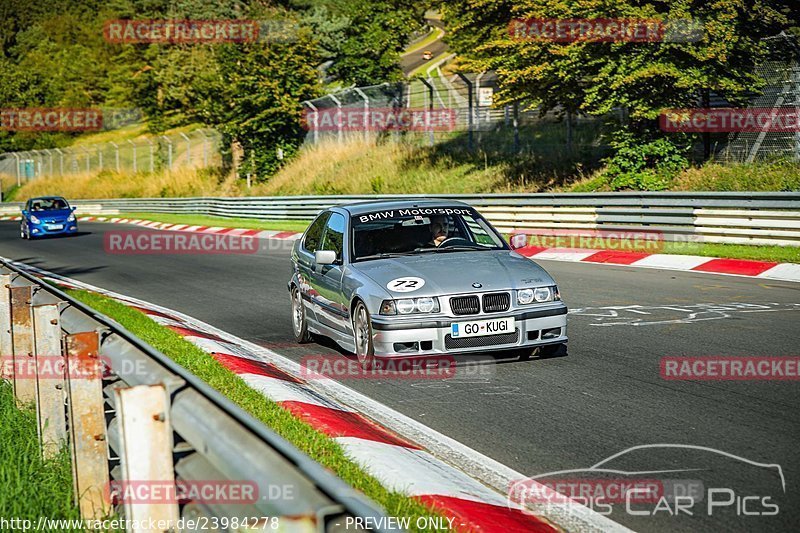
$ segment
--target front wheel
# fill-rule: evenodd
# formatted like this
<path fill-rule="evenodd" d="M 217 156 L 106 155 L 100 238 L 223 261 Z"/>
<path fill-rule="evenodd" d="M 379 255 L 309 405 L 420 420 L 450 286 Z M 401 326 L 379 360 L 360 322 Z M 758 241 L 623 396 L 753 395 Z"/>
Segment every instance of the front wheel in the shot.
<path fill-rule="evenodd" d="M 26 234 L 25 229 L 25 225 L 26 224 L 22 223 L 20 225 L 20 238 L 24 239 L 28 239 L 29 238 Z"/>
<path fill-rule="evenodd" d="M 301 344 L 310 342 L 312 338 L 311 334 L 308 330 L 308 326 L 305 311 L 305 307 L 302 300 L 302 295 L 298 287 L 293 287 L 291 291 L 292 309 L 292 316 L 293 330 L 296 341 Z"/>
<path fill-rule="evenodd" d="M 360 301 L 356 306 L 353 316 L 353 324 L 356 355 L 360 364 L 363 369 L 368 370 L 373 368 L 375 360 L 371 321 L 366 306 Z"/>

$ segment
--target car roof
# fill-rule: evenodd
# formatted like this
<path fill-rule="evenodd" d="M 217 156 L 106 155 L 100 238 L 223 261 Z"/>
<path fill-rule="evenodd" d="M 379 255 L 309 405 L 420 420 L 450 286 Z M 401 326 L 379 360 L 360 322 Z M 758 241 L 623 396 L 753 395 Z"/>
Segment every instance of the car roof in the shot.
<path fill-rule="evenodd" d="M 39 197 L 34 197 L 29 199 L 29 201 L 38 200 L 52 200 L 56 199 L 63 200 L 66 202 L 66 198 L 59 196 L 41 196 Z"/>
<path fill-rule="evenodd" d="M 463 207 L 471 207 L 467 204 L 459 201 L 442 199 L 422 199 L 418 200 L 375 200 L 335 206 L 347 211 L 351 215 L 358 215 L 377 211 L 399 209 L 408 209 L 418 207 L 448 207 L 452 206 Z"/>

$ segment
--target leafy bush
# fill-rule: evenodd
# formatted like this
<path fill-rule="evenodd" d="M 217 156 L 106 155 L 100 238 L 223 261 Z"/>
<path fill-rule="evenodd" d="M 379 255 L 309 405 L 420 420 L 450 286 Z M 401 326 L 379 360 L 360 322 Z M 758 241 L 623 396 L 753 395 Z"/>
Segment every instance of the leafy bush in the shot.
<path fill-rule="evenodd" d="M 669 188 L 672 179 L 680 172 L 688 168 L 689 162 L 678 147 L 667 139 L 662 138 L 646 141 L 638 140 L 631 135 L 626 134 L 619 137 L 611 143 L 615 152 L 613 156 L 605 160 L 606 168 L 603 174 L 608 180 L 610 188 L 615 191 L 624 189 L 658 191 Z"/>

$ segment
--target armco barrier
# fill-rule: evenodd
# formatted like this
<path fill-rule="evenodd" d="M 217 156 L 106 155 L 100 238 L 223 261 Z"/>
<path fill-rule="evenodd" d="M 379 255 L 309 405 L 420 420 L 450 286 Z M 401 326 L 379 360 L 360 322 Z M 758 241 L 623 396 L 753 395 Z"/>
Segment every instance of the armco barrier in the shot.
<path fill-rule="evenodd" d="M 192 520 L 231 525 L 246 519 L 252 530 L 342 531 L 347 517 L 371 517 L 371 524 L 386 523 L 383 513 L 355 491 L 184 368 L 140 340 L 113 321 L 5 261 L 0 261 L 0 353 L 3 357 L 3 378 L 11 382 L 19 404 L 35 404 L 44 456 L 52 455 L 67 442 L 72 453 L 76 495 L 83 519 L 102 519 L 115 511 L 126 520 Z M 174 482 L 197 489 L 198 494 L 212 495 L 182 504 L 165 501 L 158 491 Z M 140 501 L 111 494 L 114 487 L 136 491 L 152 481 L 151 497 Z M 238 484 L 257 497 L 237 500 L 231 488 Z M 256 516 L 263 522 L 254 526 Z"/>
<path fill-rule="evenodd" d="M 199 214 L 223 217 L 274 220 L 291 219 L 310 220 L 321 210 L 332 205 L 371 200 L 426 198 L 461 200 L 475 206 L 500 230 L 527 229 L 661 231 L 667 240 L 752 244 L 800 245 L 800 192 L 735 192 L 731 193 L 677 192 L 641 193 L 570 193 L 459 195 L 402 195 L 175 198 L 88 200 L 74 200 L 81 213 L 111 214 L 137 212 Z M 18 212 L 19 206 L 7 204 L 7 213 Z"/>

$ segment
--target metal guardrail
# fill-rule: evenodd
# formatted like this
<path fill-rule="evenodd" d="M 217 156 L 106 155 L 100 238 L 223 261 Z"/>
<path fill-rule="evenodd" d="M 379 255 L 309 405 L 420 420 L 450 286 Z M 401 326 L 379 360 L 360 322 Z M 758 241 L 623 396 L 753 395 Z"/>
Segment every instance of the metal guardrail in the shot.
<path fill-rule="evenodd" d="M 83 213 L 110 214 L 141 212 L 211 215 L 226 218 L 243 218 L 267 220 L 310 220 L 321 210 L 332 205 L 372 200 L 427 198 L 460 200 L 475 206 L 501 231 L 524 230 L 593 230 L 662 232 L 665 240 L 749 244 L 766 244 L 800 246 L 800 193 L 790 192 L 740 193 L 682 192 L 644 193 L 591 193 L 456 195 L 379 195 L 329 196 L 158 198 L 135 199 L 77 200 L 72 202 Z M 18 214 L 19 204 L 4 204 L 0 212 Z"/>
<path fill-rule="evenodd" d="M 214 519 L 221 530 L 237 529 L 228 525 L 247 517 L 252 527 L 255 517 L 264 517 L 256 529 L 327 532 L 344 530 L 346 517 L 371 517 L 375 525 L 384 514 L 365 498 L 193 374 L 124 329 L 119 324 L 6 261 L 0 260 L 0 354 L 14 362 L 3 364 L 19 404 L 35 404 L 43 455 L 52 456 L 67 442 L 72 453 L 76 495 L 83 519 L 100 519 L 116 512 L 127 520 L 193 520 Z M 259 496 L 253 501 L 194 500 L 187 503 L 114 500 L 113 490 L 146 480 L 215 488 L 242 482 Z"/>
<path fill-rule="evenodd" d="M 370 195 L 336 196 L 153 198 L 137 199 L 79 200 L 73 201 L 81 213 L 117 213 L 144 212 L 210 215 L 227 218 L 243 218 L 267 220 L 310 220 L 321 210 L 332 205 L 372 200 L 427 198 L 460 200 L 475 206 L 501 231 L 524 230 L 593 230 L 662 232 L 665 240 L 750 244 L 766 244 L 800 246 L 800 192 L 739 192 L 723 193 L 701 192 L 624 193 L 491 194 L 483 195 Z M 18 212 L 19 204 L 5 204 L 7 213 Z"/>

